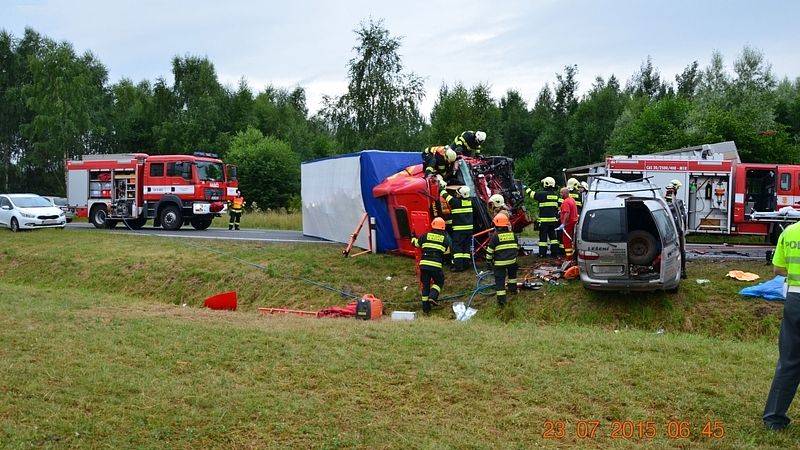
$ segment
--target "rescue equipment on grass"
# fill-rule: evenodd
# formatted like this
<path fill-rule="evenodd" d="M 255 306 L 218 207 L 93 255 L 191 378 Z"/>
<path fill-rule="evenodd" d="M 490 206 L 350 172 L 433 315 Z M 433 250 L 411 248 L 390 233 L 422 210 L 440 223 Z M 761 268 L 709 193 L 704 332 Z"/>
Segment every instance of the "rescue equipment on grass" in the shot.
<path fill-rule="evenodd" d="M 213 310 L 237 310 L 237 295 L 236 291 L 230 291 L 211 296 L 205 299 L 204 306 Z"/>

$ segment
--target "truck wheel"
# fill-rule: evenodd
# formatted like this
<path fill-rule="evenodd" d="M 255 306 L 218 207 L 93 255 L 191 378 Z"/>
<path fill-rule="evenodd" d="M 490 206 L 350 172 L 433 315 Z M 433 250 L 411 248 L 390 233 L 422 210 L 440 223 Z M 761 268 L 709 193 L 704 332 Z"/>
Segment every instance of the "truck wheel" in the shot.
<path fill-rule="evenodd" d="M 181 210 L 178 206 L 174 205 L 168 205 L 163 208 L 161 212 L 161 224 L 163 229 L 175 231 L 181 228 L 183 221 Z"/>
<path fill-rule="evenodd" d="M 643 230 L 636 230 L 629 233 L 628 238 L 628 254 L 630 262 L 636 265 L 648 265 L 655 259 L 657 252 L 657 247 L 656 240 L 653 235 Z"/>
<path fill-rule="evenodd" d="M 190 222 L 192 227 L 197 230 L 205 230 L 209 228 L 212 223 L 213 219 L 209 218 L 192 218 Z"/>
<path fill-rule="evenodd" d="M 105 224 L 105 228 L 108 229 L 113 229 L 117 226 L 118 222 L 118 220 L 106 219 Z"/>
<path fill-rule="evenodd" d="M 10 223 L 10 228 L 12 232 L 16 232 L 20 231 L 18 220 L 14 217 L 12 217 Z"/>
<path fill-rule="evenodd" d="M 106 223 L 108 218 L 108 214 L 105 205 L 96 205 L 92 207 L 89 217 L 90 222 L 98 229 L 106 228 Z"/>

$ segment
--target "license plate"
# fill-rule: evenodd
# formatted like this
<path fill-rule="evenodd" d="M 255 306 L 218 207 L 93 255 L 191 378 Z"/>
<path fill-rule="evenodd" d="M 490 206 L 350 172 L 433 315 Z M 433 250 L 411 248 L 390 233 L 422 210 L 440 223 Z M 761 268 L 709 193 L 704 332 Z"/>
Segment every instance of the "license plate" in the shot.
<path fill-rule="evenodd" d="M 211 196 L 211 200 L 219 200 L 219 196 Z"/>

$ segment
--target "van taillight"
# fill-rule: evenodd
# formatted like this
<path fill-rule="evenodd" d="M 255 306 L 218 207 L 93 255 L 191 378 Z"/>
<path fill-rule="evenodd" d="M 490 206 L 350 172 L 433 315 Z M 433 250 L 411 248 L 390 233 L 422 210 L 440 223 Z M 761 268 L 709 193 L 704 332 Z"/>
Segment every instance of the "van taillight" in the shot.
<path fill-rule="evenodd" d="M 595 260 L 599 259 L 600 255 L 597 253 L 589 251 L 579 251 L 578 255 L 579 259 L 588 260 Z"/>

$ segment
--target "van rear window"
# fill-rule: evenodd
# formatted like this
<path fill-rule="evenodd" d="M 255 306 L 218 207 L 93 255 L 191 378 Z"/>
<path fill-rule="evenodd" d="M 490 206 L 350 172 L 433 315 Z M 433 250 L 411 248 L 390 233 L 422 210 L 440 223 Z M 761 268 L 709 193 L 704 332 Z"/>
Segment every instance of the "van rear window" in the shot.
<path fill-rule="evenodd" d="M 585 215 L 581 230 L 581 237 L 583 241 L 592 242 L 625 242 L 626 232 L 625 208 L 607 208 L 588 211 Z"/>

